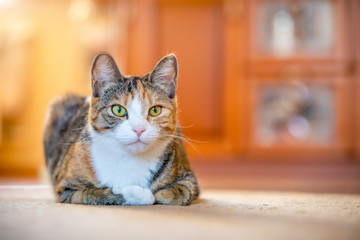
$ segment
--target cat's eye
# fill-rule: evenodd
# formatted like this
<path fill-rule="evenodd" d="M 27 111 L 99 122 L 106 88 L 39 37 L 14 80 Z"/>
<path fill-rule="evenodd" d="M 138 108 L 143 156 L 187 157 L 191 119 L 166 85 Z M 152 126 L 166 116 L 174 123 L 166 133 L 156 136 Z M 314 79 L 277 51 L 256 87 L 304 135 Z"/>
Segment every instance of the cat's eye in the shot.
<path fill-rule="evenodd" d="M 115 116 L 120 117 L 126 117 L 127 115 L 127 110 L 123 107 L 119 105 L 116 105 L 112 106 L 112 112 Z"/>
<path fill-rule="evenodd" d="M 161 112 L 162 111 L 162 107 L 160 106 L 155 106 L 151 108 L 150 107 L 149 114 L 149 115 L 155 117 L 153 116 L 158 116 Z"/>

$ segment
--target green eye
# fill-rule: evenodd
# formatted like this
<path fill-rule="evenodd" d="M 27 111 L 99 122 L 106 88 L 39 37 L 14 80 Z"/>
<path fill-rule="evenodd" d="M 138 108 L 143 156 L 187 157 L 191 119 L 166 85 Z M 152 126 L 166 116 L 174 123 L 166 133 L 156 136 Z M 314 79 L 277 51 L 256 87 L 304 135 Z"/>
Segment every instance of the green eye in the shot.
<path fill-rule="evenodd" d="M 149 114 L 152 116 L 158 116 L 161 112 L 162 111 L 162 107 L 160 106 L 155 106 L 153 107 L 149 110 Z"/>
<path fill-rule="evenodd" d="M 112 112 L 115 116 L 120 117 L 126 117 L 127 115 L 127 110 L 123 107 L 119 105 L 116 105 L 112 106 Z"/>

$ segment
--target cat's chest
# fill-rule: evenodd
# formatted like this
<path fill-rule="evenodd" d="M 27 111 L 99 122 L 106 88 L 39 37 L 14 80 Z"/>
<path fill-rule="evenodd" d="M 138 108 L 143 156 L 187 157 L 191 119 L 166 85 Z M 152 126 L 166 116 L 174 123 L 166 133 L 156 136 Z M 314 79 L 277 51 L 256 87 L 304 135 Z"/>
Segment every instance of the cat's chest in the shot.
<path fill-rule="evenodd" d="M 101 186 L 110 187 L 122 187 L 135 185 L 140 186 L 146 188 L 150 188 L 150 180 L 152 176 L 151 172 L 155 171 L 157 167 L 158 159 L 154 158 L 145 158 L 135 157 L 121 151 L 109 151 L 103 148 L 93 147 L 91 151 L 92 159 L 92 164 L 97 178 Z"/>

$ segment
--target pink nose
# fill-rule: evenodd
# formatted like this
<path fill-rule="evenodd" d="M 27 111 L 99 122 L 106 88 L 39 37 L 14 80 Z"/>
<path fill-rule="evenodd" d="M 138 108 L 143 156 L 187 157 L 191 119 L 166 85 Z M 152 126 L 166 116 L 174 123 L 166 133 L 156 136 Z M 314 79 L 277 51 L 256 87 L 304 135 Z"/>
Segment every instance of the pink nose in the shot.
<path fill-rule="evenodd" d="M 136 132 L 137 136 L 140 137 L 142 133 L 147 129 L 144 128 L 136 128 L 132 130 L 135 132 Z"/>

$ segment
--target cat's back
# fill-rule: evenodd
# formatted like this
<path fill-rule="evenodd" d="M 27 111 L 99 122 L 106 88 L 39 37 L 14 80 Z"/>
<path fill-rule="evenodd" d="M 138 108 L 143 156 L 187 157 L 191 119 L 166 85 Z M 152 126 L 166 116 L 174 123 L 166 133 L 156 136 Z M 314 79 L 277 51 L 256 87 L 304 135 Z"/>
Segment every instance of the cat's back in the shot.
<path fill-rule="evenodd" d="M 71 145 L 78 141 L 79 137 L 82 133 L 87 122 L 87 118 L 89 106 L 89 102 L 86 97 L 74 94 L 68 94 L 56 98 L 50 103 L 47 112 L 43 140 L 46 163 L 51 173 L 55 167 L 57 162 L 63 159 Z"/>

